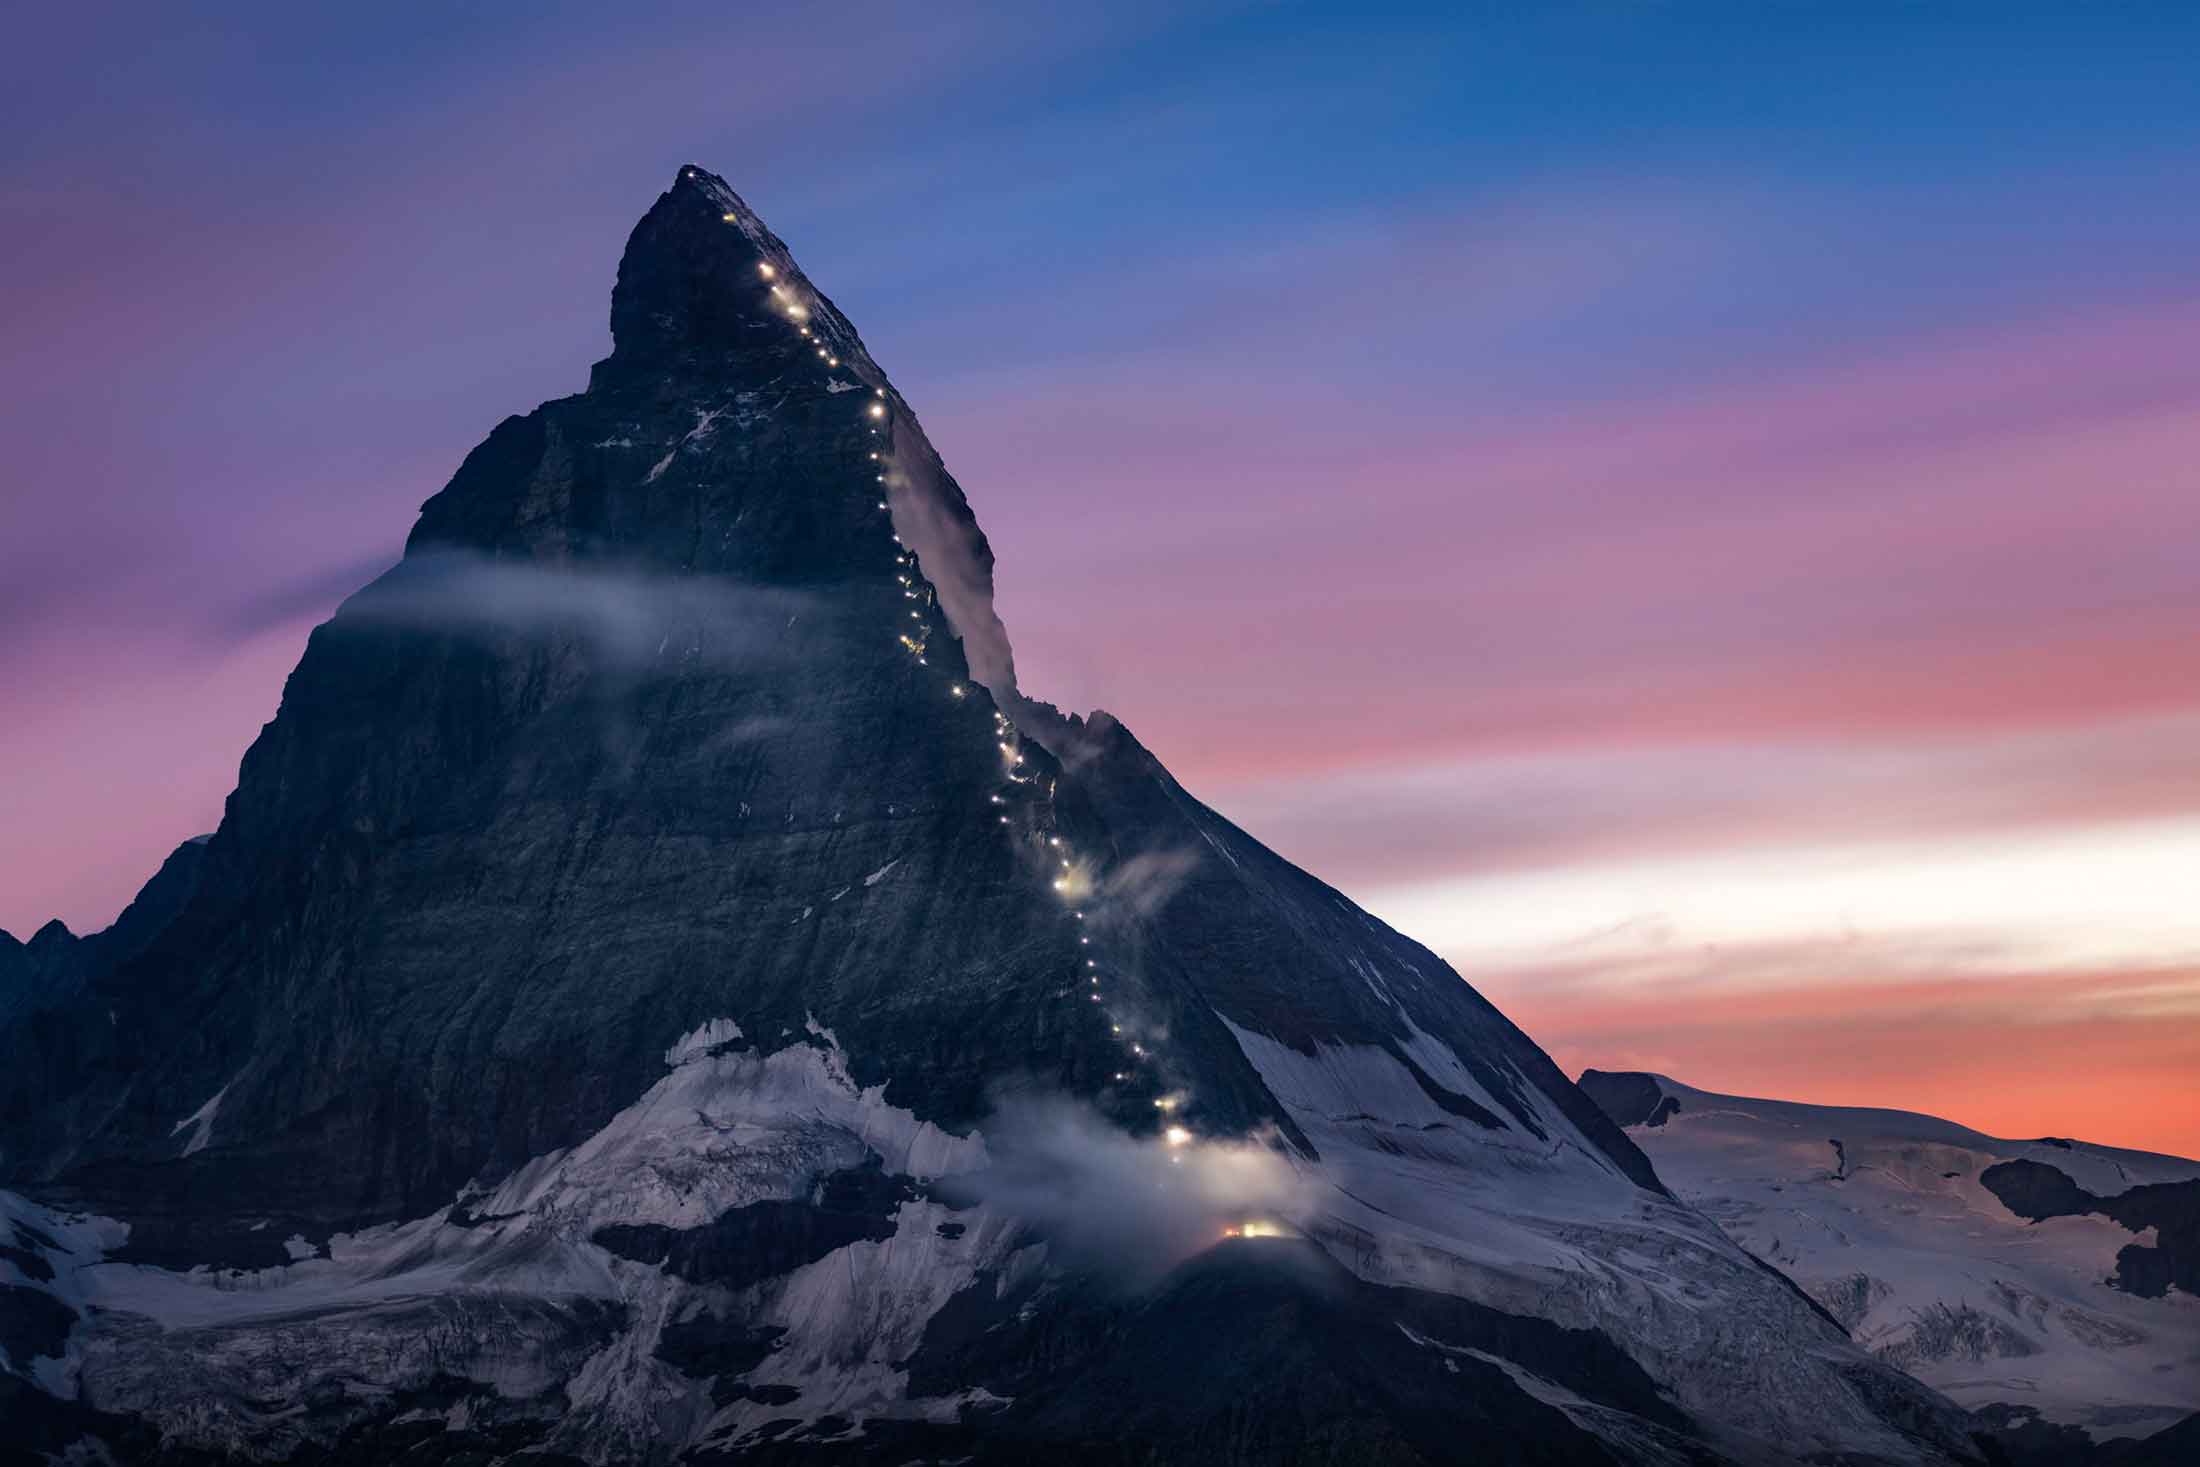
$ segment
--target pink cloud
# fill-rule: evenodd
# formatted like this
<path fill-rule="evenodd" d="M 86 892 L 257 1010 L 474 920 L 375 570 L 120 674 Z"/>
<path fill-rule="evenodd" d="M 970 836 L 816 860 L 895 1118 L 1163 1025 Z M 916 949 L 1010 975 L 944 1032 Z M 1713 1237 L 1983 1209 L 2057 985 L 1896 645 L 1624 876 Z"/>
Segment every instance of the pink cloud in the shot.
<path fill-rule="evenodd" d="M 1293 396 L 1222 399 L 1166 378 L 1098 376 L 986 412 L 1011 428 L 963 456 L 963 477 L 1001 552 L 1004 611 L 1033 687 L 1112 705 L 1191 773 L 1231 776 L 1477 746 L 2005 726 L 2193 705 L 2200 697 L 2189 634 L 2200 591 L 2180 553 L 2200 531 L 2200 413 L 2182 352 L 2200 343 L 2200 310 L 2177 308 L 2068 324 L 1856 369 L 1517 427 L 1341 419 Z M 1030 521 L 990 484 L 1008 483 L 1047 444 L 1049 522 Z"/>
<path fill-rule="evenodd" d="M 1645 743 L 1630 747 L 1577 746 L 1524 753 L 1477 753 L 1417 763 L 1383 763 L 1212 784 L 1202 792 L 1236 821 L 1296 862 L 1356 890 L 1454 876 L 1753 847 L 1786 848 L 2125 821 L 2200 812 L 2200 714 L 2055 724 L 2011 734 L 1961 731 L 1929 737 Z"/>

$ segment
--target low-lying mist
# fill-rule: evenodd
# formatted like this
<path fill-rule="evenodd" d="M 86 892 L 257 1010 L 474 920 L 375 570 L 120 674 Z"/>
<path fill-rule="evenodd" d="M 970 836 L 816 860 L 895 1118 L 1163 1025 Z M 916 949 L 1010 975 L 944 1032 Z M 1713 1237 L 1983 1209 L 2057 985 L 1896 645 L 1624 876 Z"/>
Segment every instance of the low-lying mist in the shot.
<path fill-rule="evenodd" d="M 1027 1222 L 1065 1265 L 1098 1273 L 1128 1288 L 1140 1288 L 1236 1231 L 1294 1230 L 1311 1209 L 1313 1185 L 1267 1137 L 1201 1139 L 1175 1126 L 1143 1139 L 1116 1127 L 1084 1103 L 1053 1094 L 1019 1093 L 997 1097 L 994 1111 L 982 1127 L 991 1164 L 981 1172 L 959 1175 L 940 1184 L 943 1197 L 959 1205 L 983 1203 Z"/>

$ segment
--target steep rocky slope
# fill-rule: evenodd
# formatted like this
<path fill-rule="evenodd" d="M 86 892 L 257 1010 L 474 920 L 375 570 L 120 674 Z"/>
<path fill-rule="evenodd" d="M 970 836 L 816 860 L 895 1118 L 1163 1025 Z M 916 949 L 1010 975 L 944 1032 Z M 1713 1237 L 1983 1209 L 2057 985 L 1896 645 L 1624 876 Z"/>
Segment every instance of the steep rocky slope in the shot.
<path fill-rule="evenodd" d="M 1022 695 L 990 596 L 991 554 L 963 495 L 849 324 L 722 180 L 687 168 L 633 231 L 612 298 L 613 349 L 583 392 L 500 424 L 423 509 L 402 562 L 317 629 L 167 919 L 19 1006 L 0 1030 L 7 1407 L 34 1456 L 90 1436 L 123 1460 L 750 1460 L 1589 1462 L 1971 1460 L 1968 1424 L 1947 1402 L 1856 1349 L 1824 1313 L 1667 1192 L 1642 1154 L 1530 1041 L 1441 963 L 1200 805 L 1111 717 L 1069 718 Z"/>

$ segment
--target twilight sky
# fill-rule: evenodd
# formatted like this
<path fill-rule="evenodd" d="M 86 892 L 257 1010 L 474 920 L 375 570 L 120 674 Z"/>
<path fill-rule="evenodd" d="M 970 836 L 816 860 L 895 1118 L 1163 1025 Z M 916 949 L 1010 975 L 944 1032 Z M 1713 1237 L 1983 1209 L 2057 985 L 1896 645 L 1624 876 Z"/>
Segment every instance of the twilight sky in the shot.
<path fill-rule="evenodd" d="M 410 7 L 46 7 L 13 23 L 0 90 L 0 927 L 102 926 L 180 839 L 208 829 L 311 624 L 396 555 L 417 507 L 500 418 L 585 385 L 625 231 L 689 159 L 728 176 L 858 325 L 965 487 L 999 554 L 999 602 L 1030 692 L 1120 714 L 1197 794 L 1454 962 L 1568 1067 L 1653 1067 L 1707 1089 L 1924 1109 L 2004 1135 L 2059 1133 L 2200 1156 L 2200 88 L 2200 13 L 2176 6 L 1228 5 L 757 7 L 477 4 L 428 20 Z"/>

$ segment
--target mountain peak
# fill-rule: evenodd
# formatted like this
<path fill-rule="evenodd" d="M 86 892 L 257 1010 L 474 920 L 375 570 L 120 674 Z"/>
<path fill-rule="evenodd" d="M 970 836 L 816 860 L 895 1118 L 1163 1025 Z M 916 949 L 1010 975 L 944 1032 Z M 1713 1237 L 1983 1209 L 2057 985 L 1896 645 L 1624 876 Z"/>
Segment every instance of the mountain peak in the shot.
<path fill-rule="evenodd" d="M 663 458 L 649 460 L 644 483 L 656 494 L 673 485 L 681 462 L 704 449 L 731 401 L 736 419 L 765 411 L 789 422 L 788 409 L 810 414 L 812 425 L 829 423 L 876 438 L 853 461 L 879 470 L 860 474 L 853 508 L 867 515 L 875 485 L 883 486 L 893 532 L 915 556 L 949 626 L 962 644 L 970 675 L 1019 714 L 1012 648 L 992 601 L 992 551 L 971 509 L 911 410 L 839 308 L 808 278 L 789 248 L 721 176 L 687 163 L 633 229 L 621 259 L 612 301 L 613 354 L 592 369 L 589 394 L 662 407 L 676 398 L 688 398 L 686 435 Z M 625 425 L 642 414 L 622 409 L 619 425 L 595 446 L 643 441 Z"/>
<path fill-rule="evenodd" d="M 664 198 L 678 198 L 688 194 L 699 197 L 705 205 L 715 208 L 720 222 L 738 225 L 761 249 L 784 249 L 783 245 L 772 237 L 760 218 L 723 177 L 692 163 L 681 166 Z"/>
<path fill-rule="evenodd" d="M 687 166 L 635 226 L 612 295 L 614 350 L 583 391 L 499 423 L 424 508 L 401 563 L 313 632 L 211 841 L 182 849 L 112 931 L 0 1019 L 0 1183 L 33 1194 L 0 1207 L 51 1236 L 39 1326 L 103 1421 L 216 1462 L 393 1456 L 426 1416 L 463 1411 L 512 1450 L 585 1462 L 1027 1460 L 1111 1451 L 1182 1463 L 1302 1457 L 1426 1462 L 1473 1432 L 1550 1461 L 1644 1460 L 1624 1448 L 1707 1425 L 1813 1457 L 1947 1466 L 1961 1426 L 1670 1196 L 1636 1145 L 1520 1031 L 1433 955 L 1202 805 L 1111 716 L 1072 717 L 1021 697 L 991 597 L 992 554 L 961 491 L 848 322 L 723 179 Z M 1284 1408 L 1250 1437 L 1243 1403 L 1352 1400 L 1344 1432 Z M 1126 1400 L 1168 1407 L 1124 1427 Z"/>
<path fill-rule="evenodd" d="M 771 374 L 823 359 L 869 388 L 885 383 L 851 326 L 804 274 L 787 247 L 723 178 L 688 164 L 632 230 L 621 261 L 612 303 L 613 355 L 597 368 L 597 381 L 631 374 L 721 370 L 736 361 Z"/>
<path fill-rule="evenodd" d="M 36 930 L 26 946 L 35 951 L 48 950 L 73 943 L 78 938 L 60 918 L 52 918 Z"/>

